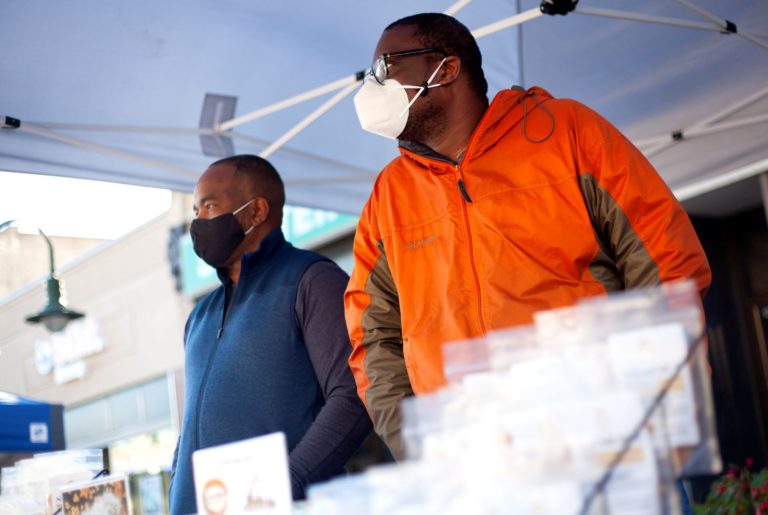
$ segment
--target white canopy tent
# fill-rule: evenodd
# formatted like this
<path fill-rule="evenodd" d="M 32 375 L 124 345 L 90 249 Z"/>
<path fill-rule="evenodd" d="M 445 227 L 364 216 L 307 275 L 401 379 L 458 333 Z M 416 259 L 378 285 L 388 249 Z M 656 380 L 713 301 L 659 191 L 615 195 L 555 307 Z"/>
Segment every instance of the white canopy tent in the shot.
<path fill-rule="evenodd" d="M 481 47 L 491 94 L 513 84 L 540 85 L 557 96 L 579 99 L 611 120 L 644 151 L 689 210 L 696 214 L 728 214 L 761 203 L 758 179 L 768 168 L 768 7 L 762 0 L 650 0 L 645 2 L 581 0 L 575 11 L 565 16 L 542 15 L 538 1 L 474 0 L 370 3 L 347 0 L 328 2 L 219 0 L 104 2 L 85 0 L 75 2 L 6 0 L 0 8 L 0 116 L 10 117 L 0 135 L 0 170 L 89 178 L 191 191 L 197 177 L 216 156 L 204 155 L 201 140 L 222 150 L 267 155 L 285 178 L 289 203 L 353 213 L 359 212 L 381 167 L 396 154 L 395 143 L 361 131 L 351 101 L 383 27 L 398 18 L 421 11 L 449 11 L 474 31 Z M 206 94 L 223 96 L 217 104 L 211 96 L 203 111 Z"/>

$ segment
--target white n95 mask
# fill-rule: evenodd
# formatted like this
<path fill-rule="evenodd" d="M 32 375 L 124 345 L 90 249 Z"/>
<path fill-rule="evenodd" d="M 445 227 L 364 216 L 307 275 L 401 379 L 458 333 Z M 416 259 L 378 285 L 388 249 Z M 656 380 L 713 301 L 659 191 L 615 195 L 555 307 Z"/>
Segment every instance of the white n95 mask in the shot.
<path fill-rule="evenodd" d="M 397 139 L 406 127 L 410 108 L 426 89 L 442 86 L 440 84 L 430 85 L 445 60 L 444 58 L 423 86 L 401 85 L 396 79 L 386 79 L 382 85 L 372 79 L 365 80 L 361 88 L 354 98 L 354 105 L 361 125 L 364 130 L 392 139 Z M 419 90 L 409 102 L 405 89 L 415 89 Z"/>

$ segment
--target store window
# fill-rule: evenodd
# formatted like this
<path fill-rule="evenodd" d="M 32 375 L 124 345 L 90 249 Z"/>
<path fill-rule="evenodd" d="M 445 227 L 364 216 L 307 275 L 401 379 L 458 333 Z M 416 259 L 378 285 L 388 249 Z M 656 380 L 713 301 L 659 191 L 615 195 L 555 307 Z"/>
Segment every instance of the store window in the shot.
<path fill-rule="evenodd" d="M 65 433 L 67 448 L 108 447 L 115 442 L 139 435 L 152 434 L 158 431 L 167 429 L 172 430 L 176 427 L 173 420 L 174 406 L 173 384 L 165 375 L 145 383 L 105 395 L 82 404 L 66 408 L 64 413 Z"/>

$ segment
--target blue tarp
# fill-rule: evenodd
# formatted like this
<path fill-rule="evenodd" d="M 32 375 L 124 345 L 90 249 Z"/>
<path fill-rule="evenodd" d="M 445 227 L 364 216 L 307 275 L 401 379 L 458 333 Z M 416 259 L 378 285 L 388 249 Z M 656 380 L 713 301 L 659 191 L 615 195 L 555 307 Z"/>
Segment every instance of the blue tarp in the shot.
<path fill-rule="evenodd" d="M 0 391 L 0 452 L 34 452 L 64 449 L 63 405 L 45 403 Z"/>

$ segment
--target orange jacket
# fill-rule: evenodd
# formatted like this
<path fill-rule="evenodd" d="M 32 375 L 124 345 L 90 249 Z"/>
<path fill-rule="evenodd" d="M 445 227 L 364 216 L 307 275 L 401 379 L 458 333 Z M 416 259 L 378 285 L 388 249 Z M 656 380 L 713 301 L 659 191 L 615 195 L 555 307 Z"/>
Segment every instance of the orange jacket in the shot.
<path fill-rule="evenodd" d="M 506 90 L 498 94 L 477 126 L 458 165 L 422 145 L 401 143 L 400 155 L 381 172 L 361 216 L 354 242 L 354 269 L 345 295 L 346 317 L 353 348 L 350 361 L 360 395 L 377 429 L 397 457 L 401 455 L 399 402 L 405 395 L 432 391 L 444 383 L 440 346 L 445 342 L 480 336 L 493 329 L 529 323 L 535 311 L 569 305 L 581 297 L 693 277 L 703 293 L 711 282 L 707 260 L 685 211 L 644 156 L 611 124 L 579 102 L 553 98 L 540 88 L 527 91 Z"/>

